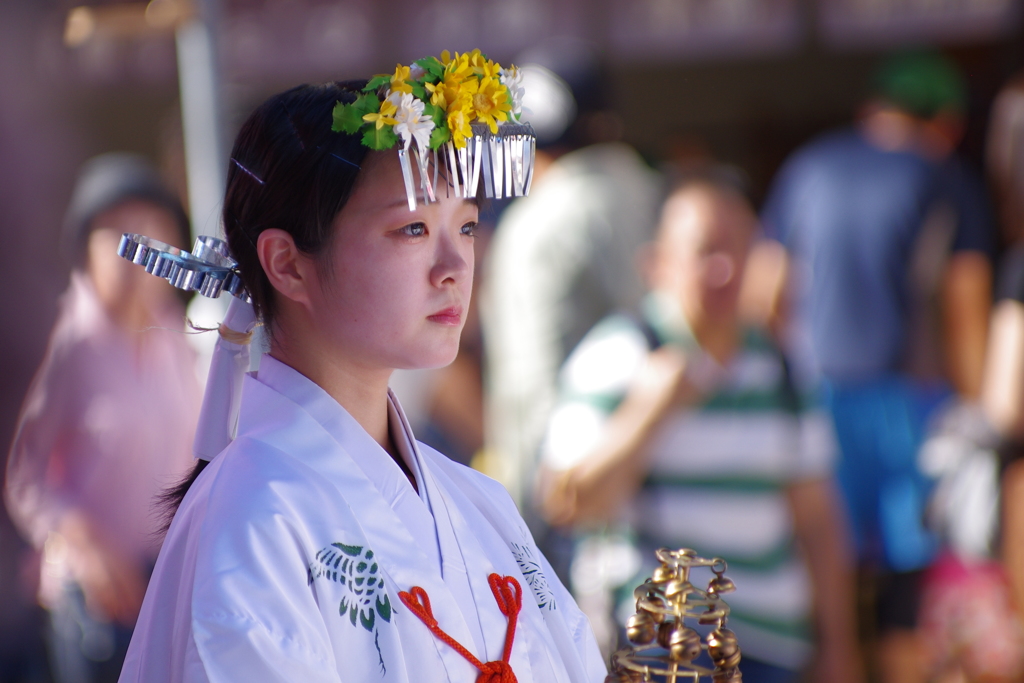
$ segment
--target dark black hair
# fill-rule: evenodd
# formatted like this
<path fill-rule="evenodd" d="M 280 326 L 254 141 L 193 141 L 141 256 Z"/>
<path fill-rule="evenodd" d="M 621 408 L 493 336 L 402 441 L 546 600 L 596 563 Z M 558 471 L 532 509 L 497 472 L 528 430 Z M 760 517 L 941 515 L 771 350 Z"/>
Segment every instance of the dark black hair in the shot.
<path fill-rule="evenodd" d="M 257 313 L 269 331 L 275 311 L 272 287 L 258 259 L 256 243 L 260 233 L 269 227 L 288 231 L 300 250 L 315 257 L 323 256 L 330 244 L 333 222 L 348 200 L 368 150 L 358 136 L 332 132 L 332 110 L 337 102 L 353 103 L 367 81 L 350 81 L 317 85 L 302 85 L 269 98 L 250 115 L 238 132 L 229 163 L 223 217 L 226 238 Z M 208 462 L 200 459 L 191 471 L 177 484 L 163 492 L 158 498 L 163 524 L 160 533 L 165 533 L 179 505 Z"/>
<path fill-rule="evenodd" d="M 274 306 L 273 291 L 259 261 L 255 246 L 260 233 L 268 227 L 288 231 L 301 251 L 314 256 L 325 253 L 330 242 L 332 222 L 347 202 L 368 149 L 357 136 L 332 131 L 332 110 L 337 102 L 352 103 L 365 85 L 365 80 L 318 85 L 302 85 L 269 98 L 250 115 L 238 133 L 229 164 L 223 214 L 225 234 L 257 313 L 269 330 L 273 324 Z"/>

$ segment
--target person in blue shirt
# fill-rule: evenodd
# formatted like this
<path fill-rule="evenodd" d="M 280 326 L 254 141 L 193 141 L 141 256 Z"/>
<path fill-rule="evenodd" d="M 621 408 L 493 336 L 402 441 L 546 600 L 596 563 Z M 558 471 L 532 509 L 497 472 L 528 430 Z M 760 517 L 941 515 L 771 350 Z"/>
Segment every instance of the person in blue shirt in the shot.
<path fill-rule="evenodd" d="M 877 627 L 882 680 L 917 680 L 898 673 L 917 670 L 915 630 L 920 577 L 936 551 L 936 541 L 921 523 L 929 484 L 916 467 L 916 457 L 930 414 L 949 397 L 975 400 L 980 392 L 991 291 L 991 254 L 995 237 L 982 185 L 953 153 L 961 136 L 966 95 L 962 77 L 951 64 L 936 55 L 914 54 L 892 58 L 878 72 L 874 98 L 864 106 L 854 127 L 824 135 L 793 154 L 778 174 L 762 214 L 767 232 L 786 247 L 794 314 L 787 335 L 795 366 L 809 386 L 817 386 L 834 419 L 842 453 L 837 472 L 862 562 L 877 579 Z"/>

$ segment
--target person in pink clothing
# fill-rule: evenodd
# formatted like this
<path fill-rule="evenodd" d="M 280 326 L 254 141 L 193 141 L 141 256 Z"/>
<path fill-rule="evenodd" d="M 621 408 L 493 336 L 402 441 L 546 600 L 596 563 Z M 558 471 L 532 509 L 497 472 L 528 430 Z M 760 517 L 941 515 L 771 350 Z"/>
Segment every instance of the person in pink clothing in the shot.
<path fill-rule="evenodd" d="M 153 512 L 154 499 L 185 472 L 191 464 L 191 443 L 201 399 L 193 354 L 183 333 L 184 303 L 169 285 L 117 256 L 116 249 L 122 232 L 140 233 L 186 248 L 189 224 L 179 202 L 165 189 L 150 166 L 134 155 L 108 154 L 87 162 L 80 175 L 65 224 L 65 241 L 75 265 L 42 363 L 24 400 L 8 462 L 5 499 L 10 515 L 21 532 L 43 553 L 40 597 L 51 616 L 50 653 L 55 679 L 61 683 L 116 680 L 159 547 L 160 520 Z"/>

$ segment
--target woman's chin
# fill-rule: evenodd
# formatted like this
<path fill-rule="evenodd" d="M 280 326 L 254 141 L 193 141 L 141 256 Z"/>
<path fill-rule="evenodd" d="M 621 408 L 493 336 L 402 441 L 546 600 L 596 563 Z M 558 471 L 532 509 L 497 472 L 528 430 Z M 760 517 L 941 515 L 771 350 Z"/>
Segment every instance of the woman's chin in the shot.
<path fill-rule="evenodd" d="M 411 354 L 403 359 L 401 365 L 396 365 L 396 369 L 434 369 L 448 366 L 454 361 L 458 354 L 459 347 L 457 342 L 456 344 L 432 349 L 417 349 L 417 353 Z"/>

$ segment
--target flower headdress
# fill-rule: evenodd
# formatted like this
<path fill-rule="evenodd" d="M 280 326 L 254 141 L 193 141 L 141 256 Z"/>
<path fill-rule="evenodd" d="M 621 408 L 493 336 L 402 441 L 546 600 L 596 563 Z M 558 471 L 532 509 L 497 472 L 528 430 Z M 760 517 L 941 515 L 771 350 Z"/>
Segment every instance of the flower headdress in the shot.
<path fill-rule="evenodd" d="M 333 112 L 333 131 L 362 135 L 362 142 L 373 150 L 387 150 L 400 143 L 398 152 L 410 209 L 415 209 L 419 189 L 425 202 L 436 201 L 439 163 L 446 165 L 446 188 L 457 197 L 475 197 L 482 176 L 486 197 L 525 196 L 531 184 L 536 141 L 532 126 L 519 122 L 523 93 L 521 73 L 514 67 L 505 70 L 476 50 L 470 53 L 423 58 L 408 67 L 398 66 L 394 75 L 375 76 L 353 104 L 338 103 Z M 196 457 L 209 461 L 234 439 L 244 371 L 249 367 L 249 343 L 257 319 L 237 268 L 224 241 L 208 236 L 199 236 L 191 253 L 141 235 L 123 234 L 117 253 L 180 288 L 216 298 L 225 291 L 233 295 L 216 345 L 193 447 Z M 232 158 L 238 168 L 262 186 L 264 181 Z M 413 160 L 419 172 L 418 191 L 413 172 Z M 428 178 L 431 162 L 434 174 Z"/>
<path fill-rule="evenodd" d="M 532 126 L 519 122 L 523 98 L 522 75 L 515 66 L 505 69 L 477 50 L 465 54 L 442 52 L 440 58 L 428 57 L 416 61 L 410 66 L 397 65 L 394 74 L 374 76 L 352 104 L 338 102 L 334 109 L 332 130 L 349 134 L 362 133 L 362 143 L 374 150 L 392 149 L 397 145 L 410 210 L 416 209 L 418 191 L 424 203 L 435 201 L 439 163 L 446 165 L 448 185 L 457 197 L 475 197 L 482 174 L 485 196 L 497 198 L 527 195 L 531 184 L 536 141 Z M 414 179 L 413 162 L 419 173 L 419 183 Z M 433 161 L 433 174 L 428 173 Z"/>

